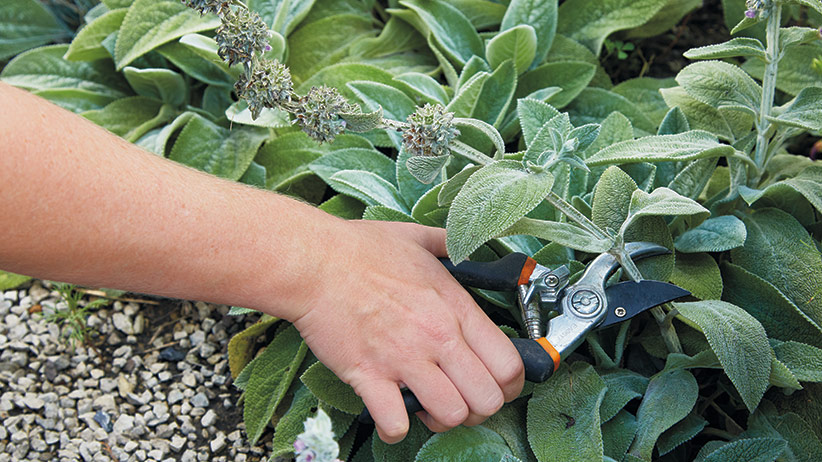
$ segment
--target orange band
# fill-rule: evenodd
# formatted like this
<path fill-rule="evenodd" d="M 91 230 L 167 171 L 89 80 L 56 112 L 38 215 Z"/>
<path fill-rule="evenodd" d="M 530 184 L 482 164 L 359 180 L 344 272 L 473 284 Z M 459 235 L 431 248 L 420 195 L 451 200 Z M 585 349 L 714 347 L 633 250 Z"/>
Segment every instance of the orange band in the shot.
<path fill-rule="evenodd" d="M 537 263 L 534 259 L 528 257 L 523 267 L 518 281 L 518 285 L 522 285 L 528 283 Z"/>
<path fill-rule="evenodd" d="M 555 372 L 558 368 L 561 360 L 560 355 L 558 352 L 545 337 L 543 337 L 536 340 L 543 348 L 552 358 L 554 363 L 554 370 Z"/>

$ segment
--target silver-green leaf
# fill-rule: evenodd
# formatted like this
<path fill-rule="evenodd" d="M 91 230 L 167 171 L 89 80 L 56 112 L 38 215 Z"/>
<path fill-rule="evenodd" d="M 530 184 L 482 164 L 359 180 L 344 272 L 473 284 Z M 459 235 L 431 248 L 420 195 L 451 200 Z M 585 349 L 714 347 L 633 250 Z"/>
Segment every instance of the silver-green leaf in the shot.
<path fill-rule="evenodd" d="M 674 303 L 674 308 L 691 324 L 703 332 L 727 374 L 740 394 L 744 403 L 751 412 L 757 407 L 767 387 L 770 373 L 770 362 L 762 358 L 770 358 L 770 348 L 764 328 L 755 318 L 738 306 L 718 300 L 707 300 L 698 302 Z"/>
<path fill-rule="evenodd" d="M 677 251 L 687 253 L 712 252 L 722 252 L 744 245 L 747 236 L 747 232 L 744 223 L 734 215 L 725 215 L 706 220 L 698 226 L 687 231 L 675 239 L 675 244 Z"/>
<path fill-rule="evenodd" d="M 553 176 L 546 172 L 535 174 L 525 171 L 519 161 L 494 161 L 471 176 L 452 203 L 447 220 L 447 247 L 450 258 L 455 262 L 462 261 L 489 239 L 496 237 L 537 206 L 549 193 L 553 184 Z"/>

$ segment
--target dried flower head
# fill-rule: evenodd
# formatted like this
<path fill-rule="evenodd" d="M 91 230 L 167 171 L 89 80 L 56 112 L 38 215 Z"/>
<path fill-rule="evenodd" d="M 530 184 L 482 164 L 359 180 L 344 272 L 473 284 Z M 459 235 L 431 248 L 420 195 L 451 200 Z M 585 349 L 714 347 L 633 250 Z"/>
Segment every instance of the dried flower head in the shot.
<path fill-rule="evenodd" d="M 221 16 L 227 14 L 230 10 L 231 0 L 182 0 L 183 5 L 196 10 L 202 15 L 204 15 L 212 12 Z"/>
<path fill-rule="evenodd" d="M 258 117 L 263 108 L 278 108 L 281 104 L 289 102 L 291 98 L 293 87 L 290 71 L 286 66 L 276 61 L 259 59 L 251 72 L 241 74 L 235 84 L 235 89 L 238 97 L 245 99 L 254 119 Z"/>
<path fill-rule="evenodd" d="M 244 63 L 248 66 L 251 62 L 253 53 L 260 54 L 269 48 L 269 40 L 271 33 L 263 19 L 256 13 L 243 8 L 231 10 L 222 17 L 222 24 L 216 29 L 216 39 L 218 46 L 218 56 L 227 61 L 230 66 L 238 62 Z"/>
<path fill-rule="evenodd" d="M 297 122 L 310 137 L 320 142 L 332 142 L 334 138 L 345 130 L 346 123 L 338 114 L 357 111 L 357 107 L 350 104 L 335 88 L 321 86 L 311 88 L 306 96 L 299 97 L 294 112 Z"/>
<path fill-rule="evenodd" d="M 439 156 L 449 154 L 449 143 L 459 135 L 459 131 L 453 127 L 453 120 L 454 114 L 446 111 L 445 106 L 427 104 L 406 118 L 409 126 L 402 130 L 403 147 L 413 156 Z"/>

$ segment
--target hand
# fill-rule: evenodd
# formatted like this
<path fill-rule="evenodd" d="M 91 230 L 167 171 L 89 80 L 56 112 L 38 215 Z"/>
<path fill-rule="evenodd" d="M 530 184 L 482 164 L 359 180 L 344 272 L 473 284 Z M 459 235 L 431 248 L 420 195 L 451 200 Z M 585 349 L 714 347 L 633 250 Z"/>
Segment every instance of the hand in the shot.
<path fill-rule="evenodd" d="M 409 423 L 400 392 L 401 385 L 411 389 L 426 410 L 417 414 L 433 432 L 444 431 L 461 424 L 477 425 L 500 409 L 503 403 L 517 398 L 524 382 L 523 365 L 516 350 L 506 336 L 485 314 L 434 256 L 446 256 L 445 230 L 404 223 L 353 221 L 340 223 L 339 239 L 318 270 L 317 286 L 307 292 L 311 295 L 310 306 L 294 323 L 316 356 L 361 396 L 374 419 L 380 439 L 392 444 L 403 439 L 408 430 Z"/>

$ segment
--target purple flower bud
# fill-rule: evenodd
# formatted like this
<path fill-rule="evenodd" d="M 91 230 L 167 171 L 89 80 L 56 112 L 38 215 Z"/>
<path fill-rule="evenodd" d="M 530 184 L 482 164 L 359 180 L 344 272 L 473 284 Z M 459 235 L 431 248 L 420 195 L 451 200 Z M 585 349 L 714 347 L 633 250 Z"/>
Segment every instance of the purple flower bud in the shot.
<path fill-rule="evenodd" d="M 264 48 L 264 51 L 267 52 L 272 50 L 272 47 L 270 45 L 266 45 Z"/>
<path fill-rule="evenodd" d="M 298 439 L 293 443 L 295 453 L 300 453 L 305 450 L 307 446 L 306 445 L 302 440 Z"/>
<path fill-rule="evenodd" d="M 745 11 L 745 16 L 750 19 L 755 18 L 757 12 L 754 9 L 750 9 Z"/>

